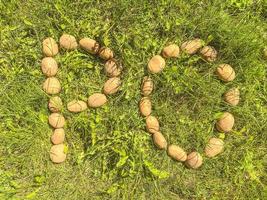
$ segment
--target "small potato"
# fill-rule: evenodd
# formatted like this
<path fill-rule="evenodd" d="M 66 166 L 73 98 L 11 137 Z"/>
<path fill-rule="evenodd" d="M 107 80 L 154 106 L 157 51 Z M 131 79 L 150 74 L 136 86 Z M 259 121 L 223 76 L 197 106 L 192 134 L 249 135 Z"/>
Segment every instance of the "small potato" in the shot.
<path fill-rule="evenodd" d="M 120 88 L 121 84 L 121 82 L 120 78 L 116 77 L 114 77 L 109 79 L 105 82 L 103 90 L 105 95 L 113 94 L 117 92 Z"/>
<path fill-rule="evenodd" d="M 162 71 L 165 67 L 166 63 L 164 59 L 164 57 L 163 59 L 160 55 L 156 55 L 154 56 L 149 60 L 148 64 L 148 68 L 149 72 L 154 73 L 158 73 Z"/>
<path fill-rule="evenodd" d="M 140 100 L 139 104 L 139 108 L 142 116 L 149 116 L 151 114 L 152 110 L 152 105 L 150 99 L 148 97 L 144 97 Z"/>
<path fill-rule="evenodd" d="M 170 145 L 168 146 L 168 150 L 167 152 L 169 156 L 175 160 L 179 161 L 183 161 L 182 162 L 187 160 L 187 155 L 185 151 L 180 147 L 176 145 Z"/>
<path fill-rule="evenodd" d="M 48 119 L 49 124 L 54 128 L 63 128 L 65 124 L 65 120 L 64 116 L 58 113 L 54 113 L 50 114 L 50 115 Z"/>
<path fill-rule="evenodd" d="M 178 58 L 180 53 L 180 49 L 178 45 L 175 44 L 171 44 L 165 47 L 164 48 L 162 52 L 163 57 L 168 58 Z"/>
<path fill-rule="evenodd" d="M 52 136 L 51 137 L 51 141 L 54 145 L 63 143 L 65 139 L 65 132 L 63 128 L 58 128 L 60 129 L 55 129 Z"/>
<path fill-rule="evenodd" d="M 187 154 L 187 159 L 185 163 L 186 165 L 187 166 L 193 169 L 197 169 L 198 168 L 202 165 L 203 161 L 203 159 L 201 155 L 197 152 L 191 152 L 188 156 Z"/>
<path fill-rule="evenodd" d="M 226 64 L 220 64 L 217 69 L 216 72 L 216 73 L 221 80 L 226 82 L 233 81 L 235 78 L 235 72 L 234 70 L 230 65 Z"/>
<path fill-rule="evenodd" d="M 203 41 L 200 39 L 197 38 L 195 39 L 184 42 L 181 46 L 181 50 L 190 55 L 195 54 L 203 45 Z"/>
<path fill-rule="evenodd" d="M 229 104 L 233 106 L 239 105 L 238 104 L 240 100 L 240 93 L 238 88 L 233 88 L 229 90 L 224 94 L 224 100 Z"/>
<path fill-rule="evenodd" d="M 60 163 L 64 162 L 66 158 L 66 154 L 64 152 L 64 144 L 56 144 L 58 145 L 53 145 L 50 150 L 50 159 L 51 159 L 53 163 Z"/>
<path fill-rule="evenodd" d="M 155 132 L 159 132 L 159 123 L 156 117 L 149 115 L 146 119 L 146 128 L 149 133 L 154 134 Z"/>
<path fill-rule="evenodd" d="M 67 34 L 63 34 L 60 38 L 59 44 L 60 42 L 60 47 L 65 49 L 68 50 L 72 50 L 77 49 L 78 45 L 78 44 L 74 36 Z"/>
<path fill-rule="evenodd" d="M 48 107 L 51 112 L 59 112 L 61 111 L 63 107 L 63 103 L 60 97 L 56 96 L 52 97 L 49 99 Z"/>
<path fill-rule="evenodd" d="M 157 132 L 156 132 L 152 135 L 154 143 L 159 149 L 166 149 L 167 147 L 167 142 L 163 135 L 161 134 L 163 133 Z"/>
<path fill-rule="evenodd" d="M 79 100 L 73 100 L 67 104 L 67 109 L 71 112 L 76 113 L 81 112 L 87 109 L 87 103 L 83 101 Z"/>
<path fill-rule="evenodd" d="M 95 108 L 100 107 L 106 103 L 107 102 L 107 98 L 104 94 L 100 93 L 96 93 L 94 94 L 90 96 L 89 95 L 88 102 L 89 107 Z"/>
<path fill-rule="evenodd" d="M 61 90 L 61 86 L 59 80 L 55 77 L 51 77 L 47 78 L 43 84 L 43 90 L 48 94 L 58 94 Z"/>
<path fill-rule="evenodd" d="M 151 95 L 150 94 L 152 93 L 153 89 L 154 86 L 153 81 L 150 77 L 146 76 L 143 78 L 141 89 L 142 90 L 142 94 L 145 96 Z"/>
<path fill-rule="evenodd" d="M 224 112 L 222 116 L 218 120 L 216 123 L 216 127 L 218 131 L 222 132 L 226 132 L 226 133 L 231 131 L 234 125 L 234 117 L 231 113 L 227 112 Z"/>
<path fill-rule="evenodd" d="M 105 69 L 106 74 L 110 77 L 115 77 L 120 75 L 122 71 L 122 67 L 118 62 L 117 63 L 115 59 L 111 59 L 106 62 L 104 67 Z"/>
<path fill-rule="evenodd" d="M 205 148 L 205 155 L 208 157 L 213 157 L 219 154 L 223 151 L 224 147 L 224 143 L 223 140 L 222 140 L 218 138 L 211 138 L 208 143 L 206 147 Z"/>
<path fill-rule="evenodd" d="M 113 52 L 110 48 L 106 47 L 102 47 L 101 49 L 100 47 L 99 54 L 100 58 L 105 59 L 103 60 L 108 60 L 113 58 L 114 57 L 114 53 Z"/>
<path fill-rule="evenodd" d="M 48 77 L 55 76 L 57 73 L 58 69 L 58 65 L 55 59 L 51 57 L 46 57 L 44 58 L 43 58 L 41 63 L 41 67 L 43 74 L 47 76 Z"/>
<path fill-rule="evenodd" d="M 49 37 L 50 38 L 46 38 L 45 41 L 44 39 L 42 43 L 43 47 L 43 51 L 44 55 L 48 56 L 46 57 L 51 57 L 56 55 L 58 52 L 58 46 L 56 42 L 53 38 Z"/>
<path fill-rule="evenodd" d="M 80 40 L 79 43 L 79 44 L 81 47 L 82 48 L 88 52 L 92 54 L 97 54 L 100 48 L 100 47 L 99 43 L 92 39 L 88 38 L 84 38 Z"/>
<path fill-rule="evenodd" d="M 203 47 L 200 51 L 200 53 L 204 59 L 210 62 L 214 62 L 217 58 L 217 54 L 218 54 L 215 48 L 211 46 L 207 46 Z"/>

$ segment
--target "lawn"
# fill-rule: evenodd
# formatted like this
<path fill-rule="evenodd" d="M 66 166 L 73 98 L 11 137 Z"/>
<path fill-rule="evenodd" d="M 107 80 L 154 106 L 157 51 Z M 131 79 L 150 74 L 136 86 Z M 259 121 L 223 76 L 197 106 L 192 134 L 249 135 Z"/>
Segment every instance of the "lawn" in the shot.
<path fill-rule="evenodd" d="M 87 0 L 38 1 L 0 0 L 0 176 L 0 199 L 32 199 L 47 200 L 62 199 L 66 200 L 101 199 L 173 200 L 178 199 L 233 199 L 248 200 L 267 199 L 266 177 L 267 161 L 266 151 L 267 129 L 267 59 L 264 59 L 263 50 L 267 45 L 267 0 L 190 0 L 186 1 L 178 0 L 128 0 L 95 1 Z M 97 58 L 80 50 L 68 52 L 62 50 L 55 58 L 59 64 L 59 78 L 63 88 L 61 95 L 65 108 L 63 113 L 67 120 L 66 131 L 67 160 L 63 164 L 54 165 L 49 158 L 51 128 L 47 124 L 49 112 L 47 108 L 48 95 L 42 90 L 42 84 L 45 79 L 40 69 L 40 64 L 42 57 L 42 41 L 47 37 L 52 37 L 58 41 L 63 33 L 73 34 L 78 40 L 84 37 L 90 37 L 113 49 L 116 55 L 123 63 L 122 86 L 119 92 L 108 97 L 108 103 L 101 109 L 90 109 L 85 112 L 74 114 L 67 111 L 66 103 L 74 99 L 87 100 L 89 94 L 100 92 L 106 77 L 103 71 L 103 63 Z M 220 155 L 211 159 L 204 158 L 203 166 L 195 170 L 186 168 L 183 164 L 170 159 L 165 151 L 157 150 L 145 128 L 145 122 L 138 109 L 138 103 L 141 97 L 140 88 L 142 77 L 147 74 L 147 61 L 154 55 L 159 54 L 164 46 L 169 43 L 183 44 L 181 42 L 197 37 L 218 49 L 219 57 L 215 63 L 207 63 L 197 55 L 167 60 L 167 65 L 162 73 L 153 75 L 155 90 L 152 96 L 154 115 L 158 116 L 162 132 L 169 142 L 183 146 L 187 152 L 194 150 L 202 153 L 209 138 L 213 136 L 223 138 L 225 142 L 225 151 Z M 214 127 L 216 119 L 224 111 L 230 111 L 235 117 L 236 122 L 232 133 L 218 133 Z M 238 74 L 234 81 L 224 84 L 213 74 L 218 63 L 230 63 Z M 222 101 L 222 95 L 229 87 L 238 87 L 241 94 L 240 105 L 233 107 L 229 106 Z"/>

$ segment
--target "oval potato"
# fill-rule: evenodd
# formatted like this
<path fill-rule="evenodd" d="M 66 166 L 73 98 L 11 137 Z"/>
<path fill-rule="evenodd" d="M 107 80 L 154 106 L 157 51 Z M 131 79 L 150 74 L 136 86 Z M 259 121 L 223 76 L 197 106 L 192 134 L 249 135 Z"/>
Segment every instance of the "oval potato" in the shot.
<path fill-rule="evenodd" d="M 61 111 L 63 107 L 63 103 L 60 97 L 56 96 L 52 97 L 49 99 L 48 107 L 51 112 L 59 112 Z"/>
<path fill-rule="evenodd" d="M 88 52 L 92 54 L 97 54 L 100 48 L 100 46 L 98 42 L 92 39 L 88 38 L 84 38 L 79 41 L 79 46 L 80 44 L 81 48 Z"/>
<path fill-rule="evenodd" d="M 239 105 L 238 104 L 240 100 L 240 93 L 238 88 L 233 88 L 229 90 L 224 94 L 224 100 L 229 104 L 233 106 Z"/>
<path fill-rule="evenodd" d="M 76 113 L 81 112 L 87 109 L 87 103 L 83 101 L 79 100 L 73 100 L 67 104 L 67 109 L 71 112 Z"/>
<path fill-rule="evenodd" d="M 106 62 L 104 67 L 105 69 L 106 74 L 110 77 L 115 77 L 120 75 L 122 71 L 122 66 L 117 62 L 113 59 L 111 59 Z"/>
<path fill-rule="evenodd" d="M 64 144 L 56 144 L 58 145 L 53 145 L 50 150 L 50 159 L 51 159 L 53 163 L 60 163 L 64 162 L 66 158 L 66 154 L 64 152 Z"/>
<path fill-rule="evenodd" d="M 105 95 L 113 94 L 117 92 L 120 88 L 121 82 L 120 78 L 116 77 L 114 77 L 109 79 L 105 82 L 103 90 Z"/>
<path fill-rule="evenodd" d="M 100 47 L 99 53 L 99 57 L 105 60 L 108 60 L 113 58 L 114 57 L 114 53 L 113 52 L 110 48 L 106 47 L 102 47 L 101 49 Z"/>
<path fill-rule="evenodd" d="M 45 54 L 48 58 L 49 57 L 55 56 L 58 52 L 58 46 L 56 42 L 53 38 L 49 37 L 45 39 L 44 39 L 42 43 L 44 56 Z"/>
<path fill-rule="evenodd" d="M 216 73 L 221 80 L 226 82 L 233 81 L 235 78 L 235 72 L 233 68 L 228 64 L 220 64 L 217 68 Z"/>
<path fill-rule="evenodd" d="M 183 161 L 182 162 L 187 160 L 187 155 L 185 151 L 180 147 L 176 145 L 170 145 L 168 146 L 168 150 L 167 152 L 169 156 L 175 160 L 179 161 Z"/>
<path fill-rule="evenodd" d="M 141 88 L 142 92 L 143 95 L 146 96 L 150 95 L 152 93 L 154 86 L 153 82 L 151 78 L 147 76 L 146 75 L 143 79 Z"/>
<path fill-rule="evenodd" d="M 171 44 L 165 47 L 164 48 L 162 52 L 163 57 L 168 58 L 178 58 L 180 54 L 180 49 L 178 45 L 174 44 Z"/>
<path fill-rule="evenodd" d="M 201 39 L 198 38 L 184 42 L 181 46 L 181 50 L 186 53 L 190 55 L 195 54 L 203 45 L 203 41 Z"/>
<path fill-rule="evenodd" d="M 158 73 L 162 71 L 165 67 L 166 63 L 164 59 L 164 57 L 163 59 L 160 55 L 156 55 L 154 56 L 149 60 L 148 64 L 148 68 L 149 72 L 154 73 Z"/>
<path fill-rule="evenodd" d="M 205 148 L 205 155 L 208 157 L 213 157 L 219 154 L 223 151 L 224 147 L 224 143 L 223 140 L 222 140 L 218 138 L 211 138 L 208 143 L 206 147 Z"/>
<path fill-rule="evenodd" d="M 60 129 L 55 129 L 51 137 L 51 142 L 56 145 L 56 144 L 60 144 L 64 142 L 65 138 L 65 132 L 63 128 L 58 128 Z"/>
<path fill-rule="evenodd" d="M 58 113 L 53 113 L 49 115 L 48 121 L 50 125 L 54 128 L 63 128 L 63 127 L 65 124 L 65 120 L 64 116 Z"/>
<path fill-rule="evenodd" d="M 200 51 L 200 53 L 204 59 L 210 62 L 214 62 L 217 58 L 217 54 L 218 54 L 215 48 L 211 46 L 207 46 L 203 47 Z"/>
<path fill-rule="evenodd" d="M 192 153 L 188 154 L 186 162 L 185 161 L 186 166 L 191 167 L 189 168 L 195 169 L 199 168 L 202 164 L 203 163 L 203 159 L 201 155 L 197 152 L 190 152 Z"/>
<path fill-rule="evenodd" d="M 51 57 L 47 57 L 43 58 L 41 63 L 41 67 L 43 74 L 49 77 L 54 76 L 57 74 L 58 69 L 58 65 L 55 59 Z"/>
<path fill-rule="evenodd" d="M 95 108 L 100 107 L 106 103 L 107 102 L 107 98 L 104 94 L 100 93 L 96 93 L 94 94 L 90 96 L 89 95 L 88 102 L 89 107 Z"/>
<path fill-rule="evenodd" d="M 72 50 L 77 49 L 78 45 L 78 44 L 74 36 L 68 34 L 64 34 L 60 37 L 59 44 L 60 42 L 60 47 L 68 50 Z"/>
<path fill-rule="evenodd" d="M 159 132 L 159 123 L 156 117 L 149 115 L 146 119 L 146 128 L 148 132 L 152 134 L 156 132 Z"/>
<path fill-rule="evenodd" d="M 144 97 L 140 100 L 139 104 L 139 108 L 142 116 L 149 116 L 151 114 L 152 110 L 152 105 L 150 99 L 148 97 Z"/>
<path fill-rule="evenodd" d="M 231 131 L 234 125 L 234 117 L 231 113 L 227 112 L 224 112 L 222 116 L 217 120 L 216 125 L 217 130 L 221 132 L 226 132 L 226 133 Z"/>
<path fill-rule="evenodd" d="M 157 132 L 155 132 L 152 136 L 154 144 L 160 149 L 166 149 L 167 147 L 167 142 L 165 138 L 162 134 L 163 133 Z"/>
<path fill-rule="evenodd" d="M 61 90 L 61 86 L 59 80 L 55 77 L 51 77 L 47 78 L 43 84 L 43 90 L 48 94 L 58 94 Z"/>

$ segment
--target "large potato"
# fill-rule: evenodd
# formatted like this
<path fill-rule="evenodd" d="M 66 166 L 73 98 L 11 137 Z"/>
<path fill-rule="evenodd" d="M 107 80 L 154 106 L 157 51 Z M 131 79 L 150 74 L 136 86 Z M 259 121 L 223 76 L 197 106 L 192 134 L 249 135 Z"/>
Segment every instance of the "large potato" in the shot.
<path fill-rule="evenodd" d="M 238 88 L 233 88 L 229 90 L 224 94 L 224 100 L 229 104 L 233 106 L 239 105 L 238 104 L 240 100 L 240 93 Z"/>
<path fill-rule="evenodd" d="M 64 116 L 58 113 L 54 113 L 50 114 L 50 115 L 48 119 L 49 124 L 54 128 L 63 128 L 65 124 L 65 120 Z"/>
<path fill-rule="evenodd" d="M 88 52 L 92 54 L 97 54 L 100 48 L 100 47 L 99 43 L 92 39 L 88 38 L 84 38 L 80 40 L 79 43 L 79 44 L 81 47 L 82 48 Z"/>
<path fill-rule="evenodd" d="M 181 46 L 181 50 L 190 55 L 195 54 L 203 45 L 203 41 L 200 39 L 197 38 L 195 39 L 184 42 Z"/>
<path fill-rule="evenodd" d="M 226 82 L 233 81 L 235 78 L 235 72 L 233 68 L 228 64 L 220 64 L 217 69 L 216 72 L 216 73 L 221 80 Z"/>
<path fill-rule="evenodd" d="M 217 58 L 217 54 L 218 54 L 215 48 L 211 46 L 207 46 L 203 47 L 200 51 L 200 53 L 204 59 L 210 62 L 214 62 Z"/>
<path fill-rule="evenodd" d="M 49 57 L 55 56 L 58 52 L 58 46 L 56 42 L 53 38 L 49 37 L 50 38 L 46 38 L 45 41 L 44 39 L 42 43 L 43 47 L 43 51 L 44 55 L 48 56 Z"/>
<path fill-rule="evenodd" d="M 73 100 L 67 104 L 67 109 L 71 112 L 76 113 L 81 112 L 87 109 L 87 103 L 83 101 L 79 100 Z"/>
<path fill-rule="evenodd" d="M 162 134 L 163 133 L 157 132 L 156 132 L 152 135 L 154 144 L 160 149 L 166 149 L 167 147 L 167 142 L 165 138 Z"/>
<path fill-rule="evenodd" d="M 164 59 L 164 57 L 163 59 L 160 55 L 156 55 L 154 56 L 149 60 L 148 65 L 148 70 L 152 73 L 158 73 L 162 71 L 165 67 L 166 63 Z"/>
<path fill-rule="evenodd" d="M 109 79 L 105 82 L 103 90 L 106 95 L 113 94 L 117 92 L 120 88 L 121 84 L 121 82 L 120 78 L 116 77 L 114 77 Z"/>
<path fill-rule="evenodd" d="M 43 74 L 44 74 L 49 77 L 54 76 L 57 74 L 58 69 L 58 65 L 55 59 L 51 57 L 46 57 L 44 58 L 43 58 L 41 63 L 41 67 Z"/>
<path fill-rule="evenodd" d="M 149 115 L 146 119 L 146 128 L 149 133 L 154 134 L 155 132 L 159 132 L 159 123 L 156 117 Z"/>
<path fill-rule="evenodd" d="M 89 107 L 95 108 L 100 107 L 106 103 L 107 102 L 107 98 L 104 94 L 100 93 L 96 93 L 94 94 L 90 96 L 89 95 L 88 102 Z"/>
<path fill-rule="evenodd" d="M 193 169 L 197 169 L 198 168 L 202 165 L 203 161 L 203 159 L 201 155 L 197 152 L 191 152 L 188 156 L 187 154 L 187 159 L 185 163 L 186 165 L 187 166 Z"/>
<path fill-rule="evenodd" d="M 223 151 L 224 147 L 224 143 L 223 140 L 222 140 L 218 138 L 211 138 L 208 143 L 206 147 L 205 148 L 205 155 L 208 157 L 213 157 L 219 154 Z"/>
<path fill-rule="evenodd" d="M 63 128 L 58 128 L 60 129 L 55 129 L 51 137 L 51 141 L 54 145 L 63 143 L 65 139 L 65 132 Z"/>
<path fill-rule="evenodd" d="M 59 80 L 55 77 L 51 77 L 47 78 L 43 84 L 43 90 L 48 94 L 58 94 L 61 90 L 61 86 Z"/>
<path fill-rule="evenodd" d="M 113 58 L 114 57 L 114 53 L 113 52 L 110 48 L 106 47 L 102 47 L 101 49 L 100 47 L 99 54 L 100 58 L 105 59 L 103 60 L 108 60 Z"/>
<path fill-rule="evenodd" d="M 170 157 L 178 161 L 182 161 L 182 162 L 187 160 L 187 155 L 185 151 L 180 147 L 176 145 L 170 145 L 168 146 L 168 150 L 167 152 Z"/>
<path fill-rule="evenodd" d="M 67 34 L 63 34 L 60 38 L 59 44 L 60 42 L 60 47 L 68 50 L 72 50 L 77 49 L 78 45 L 78 44 L 74 36 Z"/>
<path fill-rule="evenodd" d="M 151 98 L 145 97 L 144 97 L 140 100 L 139 104 L 139 108 L 142 116 L 149 116 L 151 114 L 152 110 L 152 105 L 150 99 Z"/>
<path fill-rule="evenodd" d="M 141 89 L 142 91 L 142 93 L 145 97 L 146 96 L 150 95 L 152 93 L 154 85 L 152 79 L 150 77 L 146 76 L 143 78 Z"/>
<path fill-rule="evenodd" d="M 50 159 L 51 159 L 53 163 L 60 163 L 64 162 L 66 158 L 66 154 L 64 152 L 64 144 L 56 144 L 58 145 L 53 145 L 50 150 Z"/>
<path fill-rule="evenodd" d="M 59 112 L 61 111 L 63 107 L 63 103 L 60 97 L 56 96 L 52 97 L 49 99 L 48 107 L 51 112 Z"/>
<path fill-rule="evenodd" d="M 217 120 L 216 125 L 217 130 L 221 132 L 230 132 L 232 129 L 234 125 L 234 117 L 231 113 L 227 112 L 224 112 L 222 116 Z"/>
<path fill-rule="evenodd" d="M 164 48 L 162 52 L 163 57 L 168 58 L 175 58 L 179 57 L 180 51 L 180 49 L 178 45 L 174 44 L 171 44 L 165 47 Z"/>
<path fill-rule="evenodd" d="M 119 63 L 114 60 L 116 59 L 111 59 L 106 62 L 104 67 L 105 69 L 106 74 L 110 77 L 115 77 L 120 75 L 122 71 L 122 67 Z"/>

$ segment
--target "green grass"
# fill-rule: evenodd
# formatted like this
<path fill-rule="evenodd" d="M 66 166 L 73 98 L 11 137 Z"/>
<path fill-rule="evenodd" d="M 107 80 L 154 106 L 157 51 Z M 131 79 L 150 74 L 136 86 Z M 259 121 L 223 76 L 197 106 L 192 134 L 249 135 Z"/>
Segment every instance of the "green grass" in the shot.
<path fill-rule="evenodd" d="M 262 51 L 267 45 L 267 4 L 265 0 L 250 1 L 232 0 L 222 1 L 196 0 L 128 1 L 124 0 L 108 1 L 36 1 L 0 0 L 0 164 L 0 199 L 76 199 L 197 199 L 267 199 L 266 180 L 267 100 L 266 61 L 262 56 Z M 42 58 L 41 45 L 43 38 L 50 36 L 58 40 L 62 33 L 72 34 L 78 39 L 86 36 L 97 39 L 101 44 L 111 47 L 122 61 L 124 66 L 122 90 L 109 98 L 109 103 L 103 108 L 78 114 L 72 114 L 64 110 L 67 121 L 66 129 L 68 152 L 67 161 L 60 165 L 53 165 L 49 159 L 50 140 L 51 130 L 47 123 L 48 113 L 47 105 L 48 97 L 40 88 L 44 78 L 40 69 L 40 62 Z M 158 53 L 168 43 L 174 42 L 180 45 L 183 41 L 195 37 L 199 37 L 216 48 L 220 55 L 218 61 L 213 64 L 206 63 L 197 56 L 167 61 L 167 66 L 163 73 L 153 76 L 156 87 L 152 97 L 153 103 L 153 113 L 159 117 L 162 132 L 170 143 L 179 144 L 189 152 L 194 149 L 202 153 L 206 143 L 211 136 L 225 137 L 226 148 L 223 154 L 212 159 L 205 159 L 202 167 L 197 170 L 191 170 L 170 159 L 164 151 L 156 150 L 149 134 L 145 132 L 145 124 L 138 110 L 141 79 L 147 73 L 146 68 L 149 58 Z M 89 94 L 100 91 L 106 77 L 103 73 L 103 63 L 98 59 L 79 50 L 71 52 L 62 52 L 55 58 L 60 64 L 59 77 L 63 87 L 62 97 L 65 107 L 67 102 L 76 98 L 86 100 Z M 236 119 L 234 131 L 226 135 L 218 133 L 214 128 L 214 123 L 219 114 L 226 110 L 232 112 Z M 214 70 L 217 64 L 224 62 L 231 64 L 238 75 L 234 82 L 224 84 L 215 77 Z M 221 95 L 231 86 L 238 86 L 241 92 L 241 103 L 236 107 L 230 107 L 222 102 Z"/>

